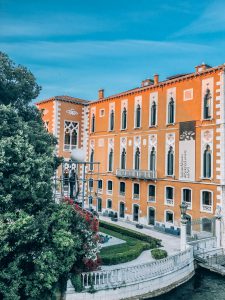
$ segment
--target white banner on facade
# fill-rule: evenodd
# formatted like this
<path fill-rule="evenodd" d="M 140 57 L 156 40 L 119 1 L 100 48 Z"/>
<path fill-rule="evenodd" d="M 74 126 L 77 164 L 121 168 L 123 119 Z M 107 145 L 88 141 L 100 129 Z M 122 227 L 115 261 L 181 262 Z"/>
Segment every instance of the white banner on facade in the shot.
<path fill-rule="evenodd" d="M 180 123 L 179 145 L 179 178 L 180 180 L 193 181 L 195 180 L 195 121 L 191 121 L 189 122 L 184 122 Z"/>

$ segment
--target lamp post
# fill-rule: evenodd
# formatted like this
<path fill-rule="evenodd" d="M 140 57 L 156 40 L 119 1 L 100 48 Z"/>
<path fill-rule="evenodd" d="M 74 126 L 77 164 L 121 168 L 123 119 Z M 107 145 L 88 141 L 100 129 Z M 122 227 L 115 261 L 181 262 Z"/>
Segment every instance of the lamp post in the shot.
<path fill-rule="evenodd" d="M 181 216 L 181 223 L 180 240 L 180 250 L 182 251 L 186 250 L 186 246 L 187 232 L 187 224 L 186 213 L 188 205 L 183 201 L 180 206 Z"/>

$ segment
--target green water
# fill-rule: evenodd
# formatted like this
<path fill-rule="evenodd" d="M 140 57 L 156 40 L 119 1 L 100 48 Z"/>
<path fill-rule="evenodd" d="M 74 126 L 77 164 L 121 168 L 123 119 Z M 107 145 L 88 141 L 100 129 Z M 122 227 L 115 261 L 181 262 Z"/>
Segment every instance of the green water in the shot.
<path fill-rule="evenodd" d="M 195 276 L 191 280 L 168 293 L 159 297 L 151 298 L 151 300 L 225 300 L 225 277 L 220 276 L 211 272 L 206 271 L 202 269 L 197 269 Z"/>

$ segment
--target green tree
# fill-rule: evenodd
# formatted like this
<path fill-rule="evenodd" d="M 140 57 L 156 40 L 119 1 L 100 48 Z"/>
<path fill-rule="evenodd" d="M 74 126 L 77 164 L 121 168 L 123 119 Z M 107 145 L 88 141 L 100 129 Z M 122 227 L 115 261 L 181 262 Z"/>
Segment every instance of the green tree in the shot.
<path fill-rule="evenodd" d="M 7 104 L 11 103 L 17 107 L 21 106 L 26 105 L 38 96 L 41 88 L 36 82 L 34 75 L 25 67 L 20 65 L 16 65 L 4 52 L 0 52 L 0 104 Z"/>
<path fill-rule="evenodd" d="M 70 271 L 82 266 L 80 262 L 86 259 L 96 259 L 97 247 L 96 233 L 91 224 L 80 211 L 76 211 L 71 204 L 56 204 L 52 198 L 52 177 L 54 172 L 55 162 L 53 152 L 56 141 L 54 137 L 48 134 L 43 125 L 40 113 L 37 109 L 26 104 L 27 98 L 23 102 L 23 96 L 6 101 L 7 105 L 0 104 L 0 229 L 0 299 L 26 299 L 49 299 L 58 283 L 67 281 Z M 23 105 L 17 106 L 20 101 Z M 6 92 L 5 100 L 8 97 Z M 0 67 L 2 62 L 0 57 Z"/>

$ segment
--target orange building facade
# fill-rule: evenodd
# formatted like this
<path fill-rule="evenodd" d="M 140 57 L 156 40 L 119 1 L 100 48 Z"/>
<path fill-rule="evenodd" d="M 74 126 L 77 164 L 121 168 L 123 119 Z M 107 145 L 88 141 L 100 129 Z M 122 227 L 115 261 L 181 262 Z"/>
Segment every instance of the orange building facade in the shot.
<path fill-rule="evenodd" d="M 70 97 L 56 97 L 37 103 L 38 108 L 44 110 L 43 120 L 60 141 L 56 152 L 68 159 L 70 155 L 70 151 L 73 147 L 84 148 L 87 154 L 87 160 L 100 162 L 99 181 L 92 181 L 92 170 L 87 169 L 89 181 L 86 186 L 86 206 L 92 205 L 98 212 L 111 211 L 117 212 L 119 218 L 148 225 L 162 224 L 168 226 L 179 227 L 180 211 L 180 205 L 182 201 L 186 201 L 188 208 L 187 212 L 189 219 L 204 218 L 212 218 L 219 209 L 224 216 L 225 166 L 224 157 L 225 139 L 225 132 L 224 65 L 212 68 L 202 63 L 193 73 L 174 76 L 160 83 L 158 75 L 154 75 L 154 80 L 144 80 L 141 87 L 108 97 L 104 97 L 104 90 L 99 90 L 99 100 L 90 102 Z M 76 126 L 76 139 L 72 136 Z"/>

